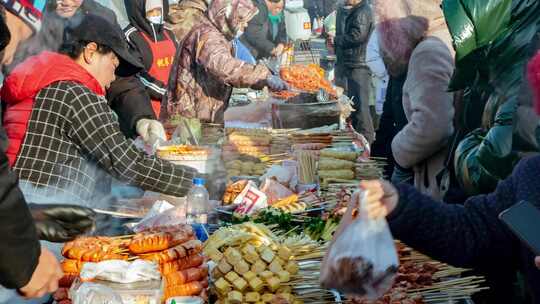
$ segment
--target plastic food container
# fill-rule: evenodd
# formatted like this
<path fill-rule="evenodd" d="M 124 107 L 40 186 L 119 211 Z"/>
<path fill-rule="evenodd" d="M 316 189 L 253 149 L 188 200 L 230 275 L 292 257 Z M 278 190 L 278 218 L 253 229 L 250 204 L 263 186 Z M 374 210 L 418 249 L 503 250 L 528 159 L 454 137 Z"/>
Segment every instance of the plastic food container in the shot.
<path fill-rule="evenodd" d="M 199 173 L 206 174 L 210 174 L 214 172 L 217 165 L 219 161 L 219 153 L 216 149 L 197 147 L 201 149 L 199 152 L 180 154 L 175 153 L 170 147 L 162 147 L 157 150 L 156 154 L 158 158 L 172 162 L 174 164 L 187 166 L 196 169 Z M 206 153 L 200 152 L 206 150 Z"/>
<path fill-rule="evenodd" d="M 197 297 L 175 297 L 167 299 L 166 304 L 203 304 L 204 302 L 201 298 Z"/>
<path fill-rule="evenodd" d="M 162 281 L 154 281 L 140 282 L 129 284 L 122 284 L 105 281 L 96 280 L 91 283 L 101 285 L 111 291 L 122 300 L 122 304 L 160 304 L 162 300 Z M 71 287 L 70 292 L 70 298 L 74 298 L 75 295 L 82 290 L 81 286 L 84 286 L 80 279 L 78 278 Z"/>

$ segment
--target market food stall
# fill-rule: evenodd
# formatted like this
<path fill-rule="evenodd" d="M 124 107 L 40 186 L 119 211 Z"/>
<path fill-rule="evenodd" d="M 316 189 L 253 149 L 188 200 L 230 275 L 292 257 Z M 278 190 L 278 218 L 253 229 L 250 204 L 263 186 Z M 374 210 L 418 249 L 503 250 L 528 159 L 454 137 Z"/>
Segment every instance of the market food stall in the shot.
<path fill-rule="evenodd" d="M 272 96 L 257 93 L 246 99 L 266 99 L 258 102 L 277 102 L 271 110 L 272 124 L 264 125 L 231 121 L 224 126 L 210 125 L 203 128 L 201 146 L 173 144 L 156 149 L 156 157 L 196 168 L 209 177 L 222 176 L 226 185 L 208 214 L 205 242 L 198 240 L 194 228 L 188 223 L 186 199 L 161 196 L 149 196 L 139 199 L 117 202 L 105 213 L 121 219 L 125 232 L 82 237 L 64 245 L 62 265 L 65 275 L 54 298 L 60 304 L 83 304 L 104 301 L 127 304 L 188 303 L 357 303 L 361 304 L 470 303 L 470 296 L 483 290 L 484 278 L 470 275 L 467 271 L 436 261 L 409 248 L 398 241 L 392 241 L 390 249 L 400 260 L 391 274 L 392 284 L 378 300 L 347 297 L 336 290 L 322 287 L 320 281 L 323 258 L 328 254 L 332 239 L 357 192 L 359 180 L 382 178 L 385 159 L 370 158 L 368 142 L 343 121 L 350 112 L 344 111 L 347 101 L 339 100 L 339 93 L 324 77 L 324 72 L 317 65 L 287 66 L 280 71 L 284 80 L 292 86 L 290 91 Z M 329 109 L 336 109 L 335 114 L 318 119 L 316 115 L 298 111 L 298 105 L 317 113 L 333 113 Z M 286 116 L 287 107 L 300 114 Z"/>

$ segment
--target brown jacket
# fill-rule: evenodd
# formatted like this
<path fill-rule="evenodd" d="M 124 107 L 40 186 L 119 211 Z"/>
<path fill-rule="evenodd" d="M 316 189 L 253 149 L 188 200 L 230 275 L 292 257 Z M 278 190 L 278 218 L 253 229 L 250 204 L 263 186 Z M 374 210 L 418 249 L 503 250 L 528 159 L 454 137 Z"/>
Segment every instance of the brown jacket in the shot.
<path fill-rule="evenodd" d="M 250 0 L 214 0 L 207 12 L 207 18 L 201 20 L 199 24 L 192 28 L 181 43 L 178 52 L 177 70 L 166 108 L 166 119 L 172 116 L 179 115 L 189 118 L 197 118 L 204 122 L 223 122 L 223 115 L 228 103 L 233 87 L 250 87 L 256 89 L 261 89 L 267 84 L 266 80 L 271 72 L 263 65 L 250 65 L 234 58 L 232 41 L 242 20 L 250 20 L 258 11 Z"/>

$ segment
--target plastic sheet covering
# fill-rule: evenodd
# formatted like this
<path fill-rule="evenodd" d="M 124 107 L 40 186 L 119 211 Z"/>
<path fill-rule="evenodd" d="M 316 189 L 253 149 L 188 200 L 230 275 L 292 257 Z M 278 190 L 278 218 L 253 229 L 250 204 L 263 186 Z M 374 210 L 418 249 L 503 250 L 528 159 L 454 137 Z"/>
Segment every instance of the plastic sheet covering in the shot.
<path fill-rule="evenodd" d="M 83 283 L 74 294 L 72 298 L 73 304 L 123 304 L 121 297 L 118 295 L 111 289 L 106 286 L 98 284 L 92 283 Z"/>

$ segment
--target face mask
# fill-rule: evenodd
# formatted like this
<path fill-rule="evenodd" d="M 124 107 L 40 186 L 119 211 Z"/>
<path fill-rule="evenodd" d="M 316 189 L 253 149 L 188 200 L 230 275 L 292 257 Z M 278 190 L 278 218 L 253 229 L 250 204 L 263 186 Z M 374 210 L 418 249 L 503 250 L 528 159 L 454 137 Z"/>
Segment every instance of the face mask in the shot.
<path fill-rule="evenodd" d="M 237 32 L 235 38 L 237 38 L 237 39 L 241 37 L 244 33 L 245 32 L 240 30 L 238 31 Z"/>
<path fill-rule="evenodd" d="M 156 24 L 161 24 L 163 23 L 162 18 L 162 16 L 148 16 L 147 18 L 151 23 Z"/>

